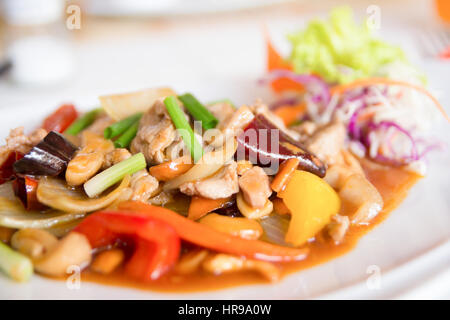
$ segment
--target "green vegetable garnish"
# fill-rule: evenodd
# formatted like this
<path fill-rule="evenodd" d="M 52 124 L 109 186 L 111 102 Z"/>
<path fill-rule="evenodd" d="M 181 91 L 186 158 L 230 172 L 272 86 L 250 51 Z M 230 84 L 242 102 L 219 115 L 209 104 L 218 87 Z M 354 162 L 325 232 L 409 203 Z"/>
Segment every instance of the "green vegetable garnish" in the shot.
<path fill-rule="evenodd" d="M 373 76 L 381 66 L 396 61 L 406 62 L 405 54 L 399 47 L 391 45 L 378 39 L 373 38 L 367 26 L 359 26 L 354 21 L 351 9 L 346 7 L 341 7 L 333 10 L 328 21 L 316 20 L 310 22 L 305 30 L 287 36 L 293 45 L 293 49 L 289 59 L 297 73 L 311 73 L 318 74 L 330 83 L 347 83 L 362 78 Z"/>
<path fill-rule="evenodd" d="M 0 240 L 0 269 L 6 274 L 13 279 L 17 281 L 23 282 L 28 281 L 33 273 L 33 266 L 31 260 L 25 256 L 15 251 L 2 242 Z"/>
<path fill-rule="evenodd" d="M 76 135 L 84 129 L 91 125 L 97 117 L 99 113 L 101 113 L 103 109 L 102 108 L 98 108 L 84 114 L 84 115 L 71 124 L 64 132 L 65 134 L 72 135 Z"/>
<path fill-rule="evenodd" d="M 139 127 L 139 120 L 137 120 L 116 140 L 114 142 L 114 146 L 117 148 L 127 148 L 136 135 Z"/>
<path fill-rule="evenodd" d="M 196 138 L 192 129 L 189 123 L 186 119 L 184 114 L 179 105 L 175 97 L 171 96 L 165 98 L 164 103 L 169 114 L 173 122 L 179 133 L 182 137 L 184 142 L 189 150 L 194 161 L 197 162 L 201 157 L 203 153 L 202 147 Z"/>
<path fill-rule="evenodd" d="M 115 137 L 118 136 L 126 131 L 131 126 L 142 117 L 142 113 L 137 113 L 113 124 L 108 127 L 104 130 L 104 136 L 106 139 L 110 139 Z"/>
<path fill-rule="evenodd" d="M 207 130 L 210 129 L 215 128 L 218 123 L 218 121 L 205 106 L 200 103 L 192 94 L 188 93 L 177 97 L 184 105 L 189 112 L 196 120 L 201 121 L 203 129 Z"/>
<path fill-rule="evenodd" d="M 96 175 L 87 181 L 84 185 L 84 189 L 87 195 L 92 198 L 98 195 L 111 186 L 123 179 L 125 175 L 129 174 L 130 175 L 142 169 L 146 168 L 146 161 L 144 156 L 142 153 L 138 153 L 127 159 L 118 163 Z"/>

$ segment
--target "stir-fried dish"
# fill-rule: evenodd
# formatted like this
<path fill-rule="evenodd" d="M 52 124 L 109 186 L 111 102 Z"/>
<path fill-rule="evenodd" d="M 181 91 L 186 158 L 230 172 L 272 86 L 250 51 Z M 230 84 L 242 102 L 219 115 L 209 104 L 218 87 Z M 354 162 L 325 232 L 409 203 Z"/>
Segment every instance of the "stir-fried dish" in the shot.
<path fill-rule="evenodd" d="M 303 31 L 290 37 L 294 46 L 291 58 L 283 59 L 268 41 L 268 76 L 261 81 L 270 84 L 279 97 L 268 105 L 257 99 L 253 104 L 237 106 L 227 99 L 208 103 L 189 93 L 179 94 L 167 87 L 99 97 L 101 107 L 82 114 L 72 105 L 63 105 L 45 119 L 39 127 L 26 133 L 23 127 L 12 129 L 0 151 L 0 269 L 14 280 L 27 281 L 33 272 L 50 277 L 64 277 L 79 269 L 84 279 L 170 290 L 208 289 L 258 281 L 276 282 L 286 274 L 333 258 L 351 249 L 357 239 L 397 206 L 405 196 L 407 191 L 425 172 L 424 155 L 437 146 L 424 137 L 428 120 L 438 108 L 448 118 L 436 99 L 425 89 L 422 75 L 401 80 L 402 70 L 413 70 L 399 50 L 373 38 L 357 25 L 343 8 L 332 13 L 331 21 L 314 21 Z M 346 32 L 360 36 L 359 47 L 349 44 Z"/>

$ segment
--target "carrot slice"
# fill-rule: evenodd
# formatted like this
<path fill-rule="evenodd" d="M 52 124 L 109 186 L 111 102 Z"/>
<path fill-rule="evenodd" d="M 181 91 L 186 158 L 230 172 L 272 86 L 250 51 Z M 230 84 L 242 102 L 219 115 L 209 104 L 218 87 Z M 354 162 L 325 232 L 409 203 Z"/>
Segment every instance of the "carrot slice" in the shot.
<path fill-rule="evenodd" d="M 303 260 L 308 256 L 309 248 L 294 248 L 275 245 L 270 243 L 257 240 L 249 240 L 217 231 L 208 226 L 190 220 L 166 208 L 154 206 L 140 202 L 127 201 L 119 204 L 119 210 L 123 210 L 137 213 L 141 213 L 146 216 L 165 222 L 171 226 L 183 240 L 215 251 L 243 256 L 260 260 L 276 262 L 287 262 Z"/>
<path fill-rule="evenodd" d="M 306 109 L 306 105 L 303 103 L 292 106 L 287 105 L 285 106 L 281 106 L 274 110 L 274 112 L 277 116 L 281 118 L 286 126 L 290 125 L 299 119 L 301 115 L 303 115 Z"/>
<path fill-rule="evenodd" d="M 445 110 L 436 98 L 427 90 L 423 87 L 406 82 L 395 80 L 388 79 L 384 78 L 372 78 L 368 79 L 363 79 L 357 80 L 348 84 L 339 85 L 335 86 L 330 89 L 331 94 L 340 94 L 346 91 L 359 87 L 381 84 L 379 85 L 397 85 L 411 88 L 418 91 L 423 93 L 429 97 L 434 103 L 439 110 L 445 118 L 446 120 L 450 122 L 450 117 L 446 114 Z"/>
<path fill-rule="evenodd" d="M 283 201 L 283 200 L 279 198 L 276 198 L 272 200 L 273 206 L 275 213 L 276 213 L 280 215 L 291 214 L 290 210 L 287 207 Z"/>
<path fill-rule="evenodd" d="M 155 177 L 159 181 L 167 181 L 175 178 L 183 174 L 193 167 L 193 164 L 190 157 L 186 156 L 185 157 L 181 157 L 171 161 L 165 162 L 161 164 L 154 166 L 149 169 L 151 175 Z"/>
<path fill-rule="evenodd" d="M 204 216 L 208 213 L 216 209 L 220 208 L 231 199 L 231 197 L 216 199 L 210 199 L 199 196 L 192 196 L 188 212 L 188 218 L 192 220 L 197 220 Z"/>
<path fill-rule="evenodd" d="M 285 61 L 281 56 L 276 50 L 272 44 L 269 37 L 267 30 L 264 30 L 267 50 L 267 70 L 270 71 L 278 69 L 285 70 L 293 70 L 292 65 Z M 303 91 L 304 87 L 300 84 L 288 78 L 279 78 L 271 83 L 273 90 L 278 93 L 289 90 L 298 91 Z"/>
<path fill-rule="evenodd" d="M 279 168 L 278 172 L 272 182 L 271 185 L 272 190 L 276 192 L 279 192 L 283 190 L 289 181 L 293 173 L 297 168 L 299 164 L 299 159 L 297 158 L 291 158 L 284 161 L 281 164 Z"/>

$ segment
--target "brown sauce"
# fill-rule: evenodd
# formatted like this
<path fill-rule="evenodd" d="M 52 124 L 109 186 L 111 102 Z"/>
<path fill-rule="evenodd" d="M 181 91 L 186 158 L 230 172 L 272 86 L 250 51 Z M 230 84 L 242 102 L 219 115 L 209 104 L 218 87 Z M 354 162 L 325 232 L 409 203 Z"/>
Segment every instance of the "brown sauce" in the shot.
<path fill-rule="evenodd" d="M 303 261 L 292 263 L 280 264 L 283 276 L 320 264 L 349 252 L 355 246 L 361 237 L 385 219 L 403 200 L 412 186 L 419 180 L 421 176 L 401 169 L 381 166 L 364 160 L 362 164 L 368 178 L 380 192 L 384 201 L 384 207 L 381 213 L 367 226 L 351 226 L 343 243 L 335 246 L 331 241 L 315 241 L 309 244 L 310 252 L 309 256 Z M 243 272 L 216 276 L 202 272 L 198 272 L 186 276 L 169 273 L 157 280 L 148 283 L 136 282 L 131 280 L 124 275 L 121 269 L 109 275 L 101 275 L 87 270 L 83 272 L 82 277 L 84 281 L 96 282 L 107 285 L 130 287 L 146 290 L 169 292 L 188 292 L 214 290 L 250 284 L 267 283 L 260 275 L 252 272 Z"/>

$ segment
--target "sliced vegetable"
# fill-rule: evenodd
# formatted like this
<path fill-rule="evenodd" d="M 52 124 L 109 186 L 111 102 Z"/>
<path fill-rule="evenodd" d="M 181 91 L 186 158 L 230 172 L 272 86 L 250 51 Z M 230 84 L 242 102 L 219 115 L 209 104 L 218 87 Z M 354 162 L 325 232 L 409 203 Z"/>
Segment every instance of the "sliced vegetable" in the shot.
<path fill-rule="evenodd" d="M 259 239 L 263 232 L 263 229 L 257 221 L 245 218 L 239 217 L 230 217 L 221 215 L 214 213 L 212 213 L 205 216 L 199 220 L 199 223 L 209 226 L 217 231 L 236 236 L 246 239 L 253 240 Z"/>
<path fill-rule="evenodd" d="M 280 215 L 289 215 L 291 214 L 289 210 L 285 204 L 284 204 L 283 200 L 279 198 L 276 198 L 272 200 L 274 212 Z"/>
<path fill-rule="evenodd" d="M 102 107 L 111 118 L 117 121 L 124 119 L 139 112 L 145 112 L 152 107 L 156 100 L 168 96 L 176 96 L 176 94 L 171 88 L 152 88 L 123 94 L 109 95 L 99 97 Z"/>
<path fill-rule="evenodd" d="M 195 221 L 201 218 L 210 212 L 223 207 L 228 202 L 231 200 L 231 197 L 215 199 L 210 199 L 199 196 L 192 196 L 190 204 L 188 214 L 188 218 Z"/>
<path fill-rule="evenodd" d="M 325 175 L 325 165 L 314 155 L 306 150 L 306 148 L 296 141 L 291 138 L 262 114 L 258 114 L 249 125 L 245 128 L 243 133 L 237 138 L 238 144 L 238 149 L 237 151 L 238 157 L 244 157 L 248 160 L 261 166 L 270 166 L 274 165 L 278 166 L 280 162 L 292 158 L 297 158 L 299 161 L 299 168 L 310 172 L 322 177 Z M 277 143 L 272 145 L 275 140 Z"/>
<path fill-rule="evenodd" d="M 385 64 L 396 62 L 406 63 L 405 55 L 401 48 L 387 43 L 373 37 L 369 28 L 365 24 L 359 25 L 354 21 L 351 9 L 347 7 L 340 7 L 332 10 L 328 20 L 314 20 L 309 23 L 306 28 L 288 36 L 293 48 L 289 60 L 292 64 L 296 73 L 313 73 L 318 74 L 330 83 L 345 83 L 359 78 L 372 76 Z"/>
<path fill-rule="evenodd" d="M 195 136 L 193 131 L 189 123 L 186 119 L 184 114 L 179 105 L 175 97 L 169 95 L 164 101 L 167 110 L 175 126 L 178 130 L 179 134 L 182 136 L 183 140 L 190 152 L 193 160 L 196 162 L 199 160 L 203 153 L 202 147 Z"/>
<path fill-rule="evenodd" d="M 301 103 L 296 105 L 290 106 L 281 106 L 274 110 L 274 114 L 281 118 L 286 126 L 290 126 L 291 125 L 300 119 L 301 116 L 305 113 L 306 109 L 305 103 Z"/>
<path fill-rule="evenodd" d="M 13 166 L 16 173 L 32 175 L 39 175 L 56 176 L 62 173 L 66 170 L 68 162 L 72 159 L 77 148 L 60 134 L 51 130 L 43 140 L 34 147 L 21 159 L 15 162 Z"/>
<path fill-rule="evenodd" d="M 16 198 L 12 200 L 4 197 L 0 197 L 0 226 L 19 229 L 28 228 L 48 228 L 77 220 L 85 216 L 85 213 L 75 212 L 68 213 L 55 210 L 48 210 L 44 212 L 34 211 L 29 211 L 25 210 L 21 202 Z"/>
<path fill-rule="evenodd" d="M 184 183 L 203 179 L 210 176 L 216 172 L 221 168 L 234 156 L 236 149 L 237 145 L 233 139 L 224 144 L 223 148 L 204 154 L 203 156 L 190 170 L 174 179 L 167 182 L 164 186 L 164 191 L 172 190 L 177 188 Z"/>
<path fill-rule="evenodd" d="M 2 184 L 13 179 L 15 175 L 14 174 L 14 170 L 13 166 L 15 162 L 21 159 L 24 155 L 22 153 L 15 151 L 11 151 L 8 155 L 3 163 L 1 164 L 0 169 L 0 184 Z"/>
<path fill-rule="evenodd" d="M 445 111 L 443 107 L 435 97 L 427 90 L 423 87 L 406 82 L 384 78 L 371 78 L 369 79 L 361 79 L 347 84 L 335 86 L 331 88 L 331 94 L 341 94 L 346 91 L 360 87 L 365 87 L 373 85 L 394 85 L 407 87 L 413 89 L 422 93 L 428 96 L 434 103 L 446 120 L 450 122 L 450 118 Z"/>
<path fill-rule="evenodd" d="M 194 165 L 191 160 L 191 158 L 187 156 L 184 156 L 173 160 L 165 162 L 161 164 L 150 167 L 150 174 L 154 177 L 159 181 L 168 181 L 173 179 L 183 174 L 192 168 Z"/>
<path fill-rule="evenodd" d="M 271 42 L 267 32 L 265 32 L 266 45 L 267 49 L 267 71 L 280 70 L 292 70 L 293 68 L 291 64 L 283 59 L 277 51 Z M 274 80 L 271 84 L 274 91 L 278 93 L 291 90 L 294 91 L 303 91 L 304 87 L 300 84 L 288 78 L 285 77 Z"/>
<path fill-rule="evenodd" d="M 0 243 L 0 269 L 7 275 L 13 279 L 20 282 L 27 282 L 33 273 L 33 267 L 32 262 L 28 258 L 21 254 L 13 250 L 9 247 L 1 242 Z"/>
<path fill-rule="evenodd" d="M 139 125 L 139 121 L 137 120 L 116 140 L 114 142 L 114 146 L 117 148 L 127 148 L 131 143 L 131 142 L 135 137 L 138 131 Z"/>
<path fill-rule="evenodd" d="M 44 120 L 42 127 L 49 132 L 54 131 L 61 133 L 65 131 L 77 118 L 78 114 L 73 104 L 65 104 L 60 107 L 53 113 Z"/>
<path fill-rule="evenodd" d="M 97 117 L 103 110 L 102 108 L 98 108 L 93 110 L 86 113 L 82 116 L 73 122 L 64 132 L 64 134 L 71 135 L 75 136 L 76 135 L 86 128 L 92 124 Z"/>
<path fill-rule="evenodd" d="M 237 193 L 236 202 L 239 210 L 243 216 L 249 219 L 261 219 L 266 217 L 270 215 L 273 210 L 273 205 L 271 201 L 267 199 L 263 207 L 259 208 L 253 207 L 246 202 L 242 194 L 242 192 Z"/>
<path fill-rule="evenodd" d="M 304 244 L 331 221 L 331 216 L 338 213 L 340 208 L 340 198 L 330 185 L 315 175 L 305 171 L 296 170 L 284 190 L 278 193 L 278 197 L 282 198 L 287 207 L 291 213 L 291 219 L 288 231 L 286 234 L 285 241 L 295 246 L 299 246 Z"/>
<path fill-rule="evenodd" d="M 143 114 L 141 113 L 137 113 L 115 123 L 107 127 L 104 131 L 104 136 L 106 139 L 110 139 L 120 135 L 125 132 L 134 124 L 139 121 Z"/>
<path fill-rule="evenodd" d="M 169 270 L 179 258 L 180 250 L 180 239 L 172 227 L 163 221 L 158 220 L 146 215 L 136 213 L 108 212 L 107 211 L 94 213 L 82 221 L 75 231 L 86 235 L 93 249 L 115 244 L 119 240 L 127 244 L 127 247 L 134 247 L 131 257 L 125 265 L 125 273 L 136 279 L 147 281 L 156 280 Z"/>
<path fill-rule="evenodd" d="M 107 169 L 96 175 L 87 181 L 84 185 L 84 189 L 87 195 L 92 198 L 98 195 L 111 186 L 123 179 L 127 175 L 131 175 L 138 171 L 146 168 L 146 162 L 143 153 L 138 153 L 127 159 Z"/>
<path fill-rule="evenodd" d="M 292 175 L 297 168 L 299 164 L 299 162 L 298 158 L 292 158 L 284 161 L 282 162 L 280 166 L 277 174 L 273 180 L 272 179 L 271 187 L 273 191 L 278 192 L 282 191 L 289 181 L 292 176 Z"/>
<path fill-rule="evenodd" d="M 201 121 L 203 129 L 208 130 L 216 127 L 218 123 L 218 119 L 216 119 L 208 109 L 202 104 L 190 93 L 187 93 L 177 97 L 183 104 L 189 112 L 196 120 Z"/>
<path fill-rule="evenodd" d="M 211 228 L 188 219 L 172 211 L 162 207 L 158 207 L 139 202 L 128 201 L 120 204 L 118 209 L 133 212 L 134 215 L 139 213 L 146 217 L 149 217 L 163 221 L 173 227 L 180 237 L 184 240 L 192 243 L 215 251 L 239 255 L 260 260 L 279 262 L 285 262 L 303 260 L 307 255 L 309 251 L 306 247 L 300 249 L 283 247 L 256 240 L 248 240 L 216 231 Z"/>
<path fill-rule="evenodd" d="M 37 191 L 37 197 L 40 202 L 47 205 L 47 206 L 67 212 L 91 212 L 108 206 L 114 202 L 120 195 L 123 190 L 128 187 L 130 180 L 129 174 L 125 176 L 119 186 L 103 197 L 92 199 L 88 198 L 81 190 L 74 189 L 66 185 L 63 181 L 52 178 L 42 178 L 39 183 Z"/>
<path fill-rule="evenodd" d="M 26 210 L 35 210 L 39 211 L 46 207 L 38 201 L 36 193 L 37 192 L 38 180 L 35 179 L 29 176 L 23 177 L 17 177 L 13 182 L 13 186 L 15 195 L 20 199 L 23 205 Z"/>

